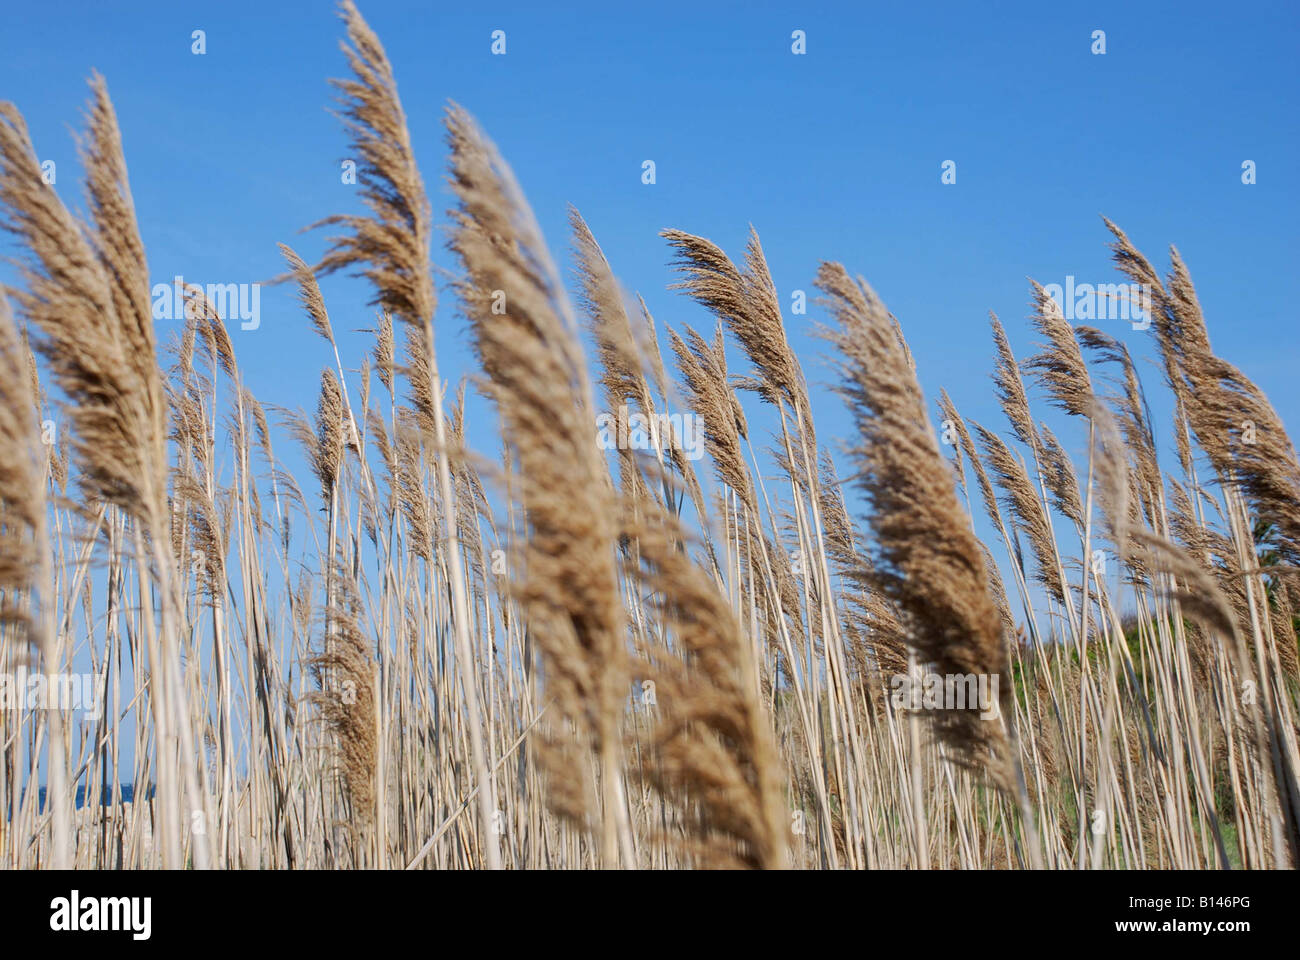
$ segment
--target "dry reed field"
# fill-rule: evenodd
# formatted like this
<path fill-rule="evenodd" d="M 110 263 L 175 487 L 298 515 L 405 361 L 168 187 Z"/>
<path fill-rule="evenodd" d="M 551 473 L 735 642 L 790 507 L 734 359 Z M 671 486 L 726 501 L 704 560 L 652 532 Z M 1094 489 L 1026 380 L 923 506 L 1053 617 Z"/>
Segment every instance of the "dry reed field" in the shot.
<path fill-rule="evenodd" d="M 576 208 L 562 256 L 547 245 L 506 161 L 470 113 L 453 104 L 445 114 L 452 210 L 434 212 L 385 48 L 350 0 L 342 3 L 347 79 L 332 81 L 366 212 L 319 216 L 330 246 L 316 263 L 282 243 L 283 275 L 301 301 L 301 357 L 327 357 L 312 415 L 263 405 L 245 384 L 223 312 L 196 287 L 185 288 L 183 335 L 159 343 L 123 144 L 106 80 L 93 76 L 83 138 L 84 213 L 74 213 L 46 181 L 19 109 L 0 103 L 0 217 L 19 249 L 21 278 L 0 301 L 0 676 L 10 678 L 0 719 L 0 864 L 12 869 L 675 869 L 1268 869 L 1300 867 L 1300 459 L 1268 397 L 1212 344 L 1189 269 L 1174 248 L 1157 264 L 1107 219 L 1115 265 L 1127 289 L 1142 289 L 1162 367 L 1144 376 L 1120 338 L 1067 318 L 1049 289 L 1032 285 L 1034 356 L 1016 357 L 1000 320 L 990 320 L 990 375 L 1005 421 L 981 424 L 962 416 L 961 397 L 923 395 L 907 339 L 908 317 L 895 317 L 852 267 L 826 260 L 815 277 L 823 341 L 854 429 L 849 437 L 819 437 L 803 361 L 792 348 L 758 232 L 737 252 L 675 228 L 645 239 L 674 264 L 677 292 L 713 315 L 714 329 L 656 325 L 643 300 L 629 296 Z M 458 332 L 434 325 L 440 276 L 467 329 L 478 369 L 444 380 L 436 345 Z M 335 317 L 317 282 L 338 272 L 369 291 L 371 317 Z M 62 677 L 91 675 L 93 710 L 50 708 Z M 370 325 L 374 346 L 362 357 L 339 351 L 334 329 Z M 467 425 L 467 391 L 487 396 L 495 421 Z M 1148 393 L 1171 397 L 1173 422 L 1153 423 Z M 1075 433 L 1060 438 L 1041 419 L 1050 407 Z M 754 410 L 779 426 L 751 436 Z"/>

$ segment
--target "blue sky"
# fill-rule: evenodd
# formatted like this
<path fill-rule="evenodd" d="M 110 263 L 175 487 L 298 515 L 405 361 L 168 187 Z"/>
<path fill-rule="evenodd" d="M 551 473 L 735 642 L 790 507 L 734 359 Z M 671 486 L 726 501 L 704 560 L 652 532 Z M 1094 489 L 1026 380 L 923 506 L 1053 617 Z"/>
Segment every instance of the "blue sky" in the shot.
<path fill-rule="evenodd" d="M 660 325 L 712 325 L 701 310 L 665 288 L 672 277 L 659 229 L 672 226 L 707 236 L 738 257 L 750 222 L 759 230 L 782 301 L 810 285 L 820 259 L 838 259 L 870 281 L 902 321 L 930 399 L 945 385 L 966 415 L 1002 427 L 987 381 L 993 356 L 985 312 L 1000 314 L 1021 357 L 1031 353 L 1027 282 L 1115 282 L 1100 214 L 1111 216 L 1163 268 L 1167 244 L 1177 244 L 1194 274 L 1217 350 L 1262 385 L 1292 429 L 1300 420 L 1300 401 L 1292 388 L 1299 337 L 1288 282 L 1300 254 L 1297 93 L 1300 17 L 1294 4 L 1124 3 L 871 4 L 717 3 L 434 3 L 370 0 L 360 6 L 391 56 L 438 221 L 449 204 L 440 114 L 448 97 L 475 113 L 513 167 L 559 260 L 567 267 L 566 203 L 581 209 L 627 290 L 643 293 Z M 328 106 L 327 78 L 345 73 L 332 3 L 232 2 L 7 4 L 0 42 L 0 94 L 24 111 L 42 159 L 55 159 L 64 200 L 81 204 L 74 141 L 92 67 L 104 73 L 119 114 L 139 217 L 155 280 L 262 281 L 281 270 L 275 241 L 291 241 L 309 260 L 324 248 L 324 235 L 296 232 L 319 217 L 356 209 L 355 189 L 339 182 L 346 141 Z M 232 333 L 246 383 L 265 402 L 313 408 L 321 367 L 333 361 L 284 288 L 263 291 L 261 328 Z M 813 387 L 820 438 L 832 443 L 849 425 L 827 384 L 826 346 L 808 335 L 821 313 L 786 318 Z M 354 331 L 373 324 L 363 283 L 336 276 L 323 285 L 347 366 L 356 366 L 371 337 Z M 438 348 L 445 377 L 472 371 L 462 322 L 445 295 L 438 316 Z M 1120 322 L 1107 326 L 1141 356 L 1150 356 L 1150 338 Z M 491 55 L 491 32 L 506 31 L 507 55 Z M 790 53 L 794 29 L 806 31 L 807 54 Z M 1091 54 L 1092 31 L 1106 31 L 1106 55 Z M 1258 183 L 1241 184 L 1242 161 L 1256 162 Z M 190 53 L 194 29 L 206 31 L 206 55 Z M 944 160 L 957 163 L 957 183 L 939 182 Z M 656 162 L 657 183 L 641 184 L 642 161 Z M 495 438 L 470 431 L 482 451 L 495 452 Z M 1148 388 L 1158 395 L 1159 371 L 1148 365 Z M 1155 397 L 1162 430 L 1168 406 Z"/>

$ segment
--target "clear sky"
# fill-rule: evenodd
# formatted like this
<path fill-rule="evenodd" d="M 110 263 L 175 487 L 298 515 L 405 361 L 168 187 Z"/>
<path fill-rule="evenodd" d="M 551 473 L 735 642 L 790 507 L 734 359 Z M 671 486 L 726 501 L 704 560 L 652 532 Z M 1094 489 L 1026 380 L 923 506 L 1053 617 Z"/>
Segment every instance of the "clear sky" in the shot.
<path fill-rule="evenodd" d="M 871 282 L 903 323 L 930 399 L 945 385 L 966 415 L 1002 427 L 987 381 L 992 355 L 985 312 L 1000 314 L 1021 357 L 1031 353 L 1027 282 L 1115 282 L 1100 214 L 1114 218 L 1163 269 L 1167 244 L 1177 244 L 1197 280 L 1215 347 L 1263 387 L 1291 428 L 1300 423 L 1296 360 L 1300 339 L 1290 287 L 1300 253 L 1297 102 L 1300 20 L 1295 3 L 490 3 L 366 0 L 360 7 L 388 49 L 438 220 L 449 205 L 440 114 L 449 97 L 474 113 L 511 163 L 561 264 L 567 265 L 566 203 L 581 209 L 626 288 L 644 294 L 660 325 L 712 325 L 700 309 L 664 288 L 672 278 L 659 229 L 672 226 L 707 236 L 738 257 L 751 221 L 761 235 L 782 300 L 810 287 L 819 259 L 838 259 Z M 354 188 L 339 182 L 346 138 L 330 113 L 326 77 L 343 75 L 342 27 L 326 2 L 72 2 L 21 4 L 6 0 L 0 23 L 0 98 L 14 100 L 26 116 L 42 159 L 55 159 L 64 200 L 81 204 L 74 141 L 92 67 L 104 73 L 119 114 L 137 208 L 154 278 L 226 283 L 264 280 L 282 269 L 275 241 L 291 241 L 309 260 L 323 250 L 324 236 L 295 231 L 322 216 L 357 209 Z M 232 332 L 245 380 L 262 401 L 312 409 L 321 367 L 332 361 L 284 288 L 263 291 L 261 329 Z M 808 335 L 821 311 L 786 318 L 815 393 L 820 438 L 832 443 L 848 426 L 837 400 L 826 394 L 825 346 Z M 334 277 L 323 285 L 347 366 L 357 366 L 372 322 L 364 283 Z M 438 319 L 440 363 L 449 379 L 469 370 L 463 323 L 445 296 Z M 1150 356 L 1150 335 L 1102 322 L 1140 355 Z M 491 54 L 491 33 L 506 31 L 506 55 Z M 795 29 L 806 31 L 806 55 L 790 51 Z M 206 54 L 190 52 L 195 29 L 206 31 Z M 494 453 L 495 439 L 470 429 L 477 447 Z M 640 182 L 645 159 L 656 162 L 656 184 Z M 940 183 L 945 160 L 956 162 L 957 183 Z M 1106 54 L 1093 55 L 1093 30 L 1105 30 Z M 1245 160 L 1255 161 L 1257 184 L 1241 183 Z M 1149 389 L 1158 393 L 1159 370 L 1147 364 Z"/>

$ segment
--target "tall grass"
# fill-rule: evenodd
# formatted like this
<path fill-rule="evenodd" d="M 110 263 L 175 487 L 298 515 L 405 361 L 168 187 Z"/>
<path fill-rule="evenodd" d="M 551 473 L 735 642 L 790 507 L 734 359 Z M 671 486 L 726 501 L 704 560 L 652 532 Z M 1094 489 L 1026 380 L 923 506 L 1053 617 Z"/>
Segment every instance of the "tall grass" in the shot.
<path fill-rule="evenodd" d="M 1175 250 L 1165 278 L 1109 221 L 1118 268 L 1153 291 L 1153 330 L 1175 411 L 1176 464 L 1161 461 L 1144 383 L 1124 344 L 1101 330 L 1071 326 L 1041 286 L 1030 289 L 1042 352 L 1019 362 L 999 320 L 992 318 L 992 381 L 1006 424 L 971 423 L 945 392 L 929 406 L 901 325 L 860 278 L 829 262 L 817 273 L 854 429 L 839 467 L 822 439 L 757 233 L 738 262 L 709 240 L 675 229 L 663 233 L 684 293 L 716 316 L 716 331 L 668 330 L 672 377 L 645 301 L 627 299 L 588 224 L 573 210 L 574 302 L 506 162 L 466 110 L 446 114 L 454 204 L 444 258 L 387 54 L 354 5 L 342 4 L 350 79 L 334 81 L 366 212 L 321 220 L 337 233 L 316 265 L 281 246 L 310 328 L 325 342 L 316 416 L 264 409 L 246 385 L 222 317 L 195 295 L 174 343 L 155 344 L 147 260 L 134 216 L 120 135 L 105 82 L 93 79 L 85 151 L 87 214 L 79 220 L 44 181 L 20 112 L 0 104 L 0 208 L 22 255 L 21 280 L 0 305 L 0 674 L 92 670 L 99 708 L 72 721 L 59 709 L 0 709 L 0 861 L 9 867 L 768 868 L 1274 868 L 1300 865 L 1297 635 L 1300 463 L 1274 409 L 1240 369 L 1214 353 L 1188 269 Z M 436 360 L 434 263 L 461 271 L 453 286 L 498 423 L 469 429 L 463 385 L 451 403 Z M 369 285 L 378 313 L 373 351 L 345 365 L 318 278 L 339 270 Z M 626 434 L 633 419 L 690 414 L 703 423 L 707 471 L 665 430 L 607 457 L 595 442 L 602 413 Z M 913 674 L 995 679 L 992 711 L 899 701 L 899 678 Z M 770 457 L 756 454 L 743 395 L 757 395 L 776 425 Z M 1071 420 L 1084 454 L 1075 461 L 1035 407 L 1037 394 Z M 316 482 L 302 484 L 280 457 L 296 444 Z M 470 437 L 497 431 L 500 456 L 470 449 Z M 56 414 L 67 430 L 51 439 L 41 425 Z"/>

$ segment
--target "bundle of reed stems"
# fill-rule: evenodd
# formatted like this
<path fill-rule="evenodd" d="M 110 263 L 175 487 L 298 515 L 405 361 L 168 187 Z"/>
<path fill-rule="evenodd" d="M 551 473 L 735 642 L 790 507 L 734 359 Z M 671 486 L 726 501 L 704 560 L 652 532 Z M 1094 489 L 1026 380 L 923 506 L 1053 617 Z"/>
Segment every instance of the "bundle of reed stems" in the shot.
<path fill-rule="evenodd" d="M 444 259 L 390 61 L 355 5 L 342 3 L 349 78 L 333 82 L 358 170 L 364 212 L 321 220 L 335 235 L 317 264 L 281 245 L 307 321 L 325 346 L 315 416 L 264 408 L 245 383 L 224 318 L 194 295 L 173 343 L 156 343 L 145 249 L 136 223 L 121 137 L 105 81 L 92 78 L 84 153 L 87 213 L 76 217 L 44 180 L 21 113 L 0 103 L 0 211 L 22 254 L 20 280 L 0 302 L 0 675 L 91 673 L 96 704 L 78 715 L 14 700 L 0 710 L 0 863 L 11 868 L 680 868 L 1272 868 L 1300 866 L 1300 752 L 1297 739 L 1300 460 L 1267 396 L 1212 346 L 1188 268 L 1174 250 L 1166 277 L 1108 220 L 1116 266 L 1152 292 L 1153 334 L 1173 402 L 1176 463 L 1161 458 L 1144 382 L 1124 342 L 1098 328 L 1072 327 L 1042 286 L 1030 290 L 1041 352 L 1021 362 L 998 318 L 992 318 L 993 388 L 1007 423 L 968 422 L 948 393 L 927 401 L 901 325 L 862 279 L 830 261 L 816 274 L 853 430 L 838 460 L 817 436 L 810 392 L 756 231 L 738 262 L 703 236 L 664 230 L 679 290 L 714 316 L 715 330 L 669 329 L 673 377 L 645 300 L 626 297 L 588 222 L 571 211 L 576 289 L 571 295 L 508 164 L 468 112 L 452 104 L 445 118 L 454 204 Z M 435 263 L 460 272 L 450 290 L 465 320 L 495 423 L 468 425 L 464 383 L 450 404 L 437 362 Z M 319 278 L 341 270 L 368 284 L 377 312 L 373 352 L 345 367 Z M 992 704 L 900 700 L 904 678 L 991 680 Z M 707 463 L 691 458 L 672 429 L 649 429 L 611 455 L 596 443 L 602 413 L 623 437 L 640 425 L 696 417 Z M 754 394 L 774 428 L 769 456 L 753 448 Z M 285 442 L 298 447 L 317 483 L 303 486 L 282 458 Z M 499 459 L 471 449 L 474 436 L 499 432 Z M 1055 406 L 1063 440 L 1040 417 Z"/>

